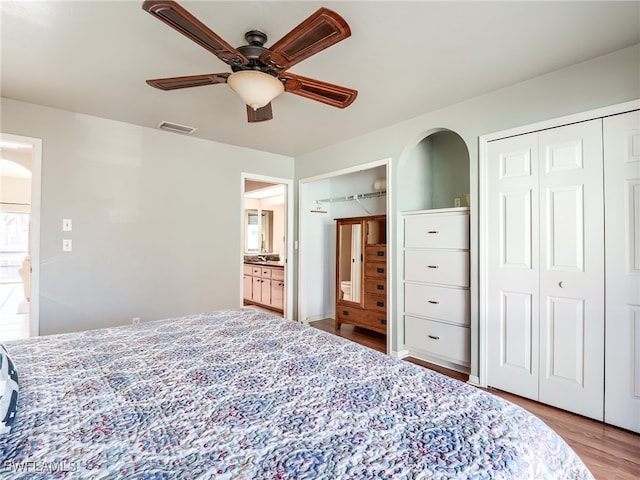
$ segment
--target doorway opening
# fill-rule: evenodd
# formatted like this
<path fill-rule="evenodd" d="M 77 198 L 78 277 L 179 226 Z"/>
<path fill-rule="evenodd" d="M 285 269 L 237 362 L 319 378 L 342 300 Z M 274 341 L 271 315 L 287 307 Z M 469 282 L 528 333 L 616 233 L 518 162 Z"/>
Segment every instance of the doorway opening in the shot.
<path fill-rule="evenodd" d="M 243 174 L 242 185 L 242 265 L 241 304 L 252 308 L 263 309 L 290 319 L 292 295 L 288 279 L 291 277 L 288 259 L 291 255 L 288 234 L 291 230 L 292 213 L 288 199 L 291 186 L 291 180 Z"/>
<path fill-rule="evenodd" d="M 0 223 L 3 227 L 0 231 L 0 338 L 6 340 L 24 338 L 38 335 L 39 329 L 38 315 L 39 235 L 40 170 L 41 154 L 40 140 L 0 133 Z"/>
<path fill-rule="evenodd" d="M 299 224 L 298 279 L 298 320 L 305 323 L 325 321 L 336 317 L 336 295 L 339 278 L 336 262 L 337 254 L 337 226 L 336 219 L 382 215 L 389 217 L 391 210 L 389 201 L 390 195 L 387 187 L 390 171 L 390 159 L 384 159 L 313 177 L 299 180 Z M 352 281 L 348 283 L 340 282 L 341 295 L 348 295 L 352 297 L 359 286 Z M 393 322 L 387 322 L 387 346 L 393 335 Z M 393 284 L 391 262 L 386 267 L 388 274 L 387 281 L 389 285 Z M 391 315 L 390 298 L 388 290 L 386 300 L 387 311 Z M 392 246 L 393 238 L 388 238 L 389 251 L 393 251 Z"/>

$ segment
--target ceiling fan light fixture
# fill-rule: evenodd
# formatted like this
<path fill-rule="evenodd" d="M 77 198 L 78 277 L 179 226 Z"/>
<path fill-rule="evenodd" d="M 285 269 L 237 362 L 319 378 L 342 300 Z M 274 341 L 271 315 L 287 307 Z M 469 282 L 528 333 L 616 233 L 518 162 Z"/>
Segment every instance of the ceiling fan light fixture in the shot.
<path fill-rule="evenodd" d="M 243 101 L 253 109 L 256 110 L 265 106 L 284 92 L 284 86 L 282 82 L 273 76 L 257 70 L 240 70 L 230 75 L 227 80 L 227 84 L 241 97 Z"/>

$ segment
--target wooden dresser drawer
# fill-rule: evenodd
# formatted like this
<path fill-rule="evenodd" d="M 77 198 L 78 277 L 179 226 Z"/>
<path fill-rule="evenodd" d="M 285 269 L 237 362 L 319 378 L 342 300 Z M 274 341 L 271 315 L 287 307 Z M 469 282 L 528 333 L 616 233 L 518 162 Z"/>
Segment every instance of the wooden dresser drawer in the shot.
<path fill-rule="evenodd" d="M 245 275 L 249 275 L 249 276 L 253 275 L 253 266 L 251 265 L 243 264 L 243 274 Z"/>
<path fill-rule="evenodd" d="M 430 214 L 410 216 L 405 217 L 405 247 L 432 248 L 465 249 L 469 248 L 469 214 L 453 213 L 455 214 Z"/>
<path fill-rule="evenodd" d="M 469 252 L 465 251 L 437 250 L 405 250 L 404 263 L 405 280 L 469 287 Z"/>
<path fill-rule="evenodd" d="M 409 283 L 405 283 L 405 313 L 443 320 L 465 326 L 470 324 L 470 291 L 466 289 L 451 288 Z"/>
<path fill-rule="evenodd" d="M 365 277 L 386 279 L 387 274 L 387 270 L 386 263 L 365 263 L 364 275 Z"/>
<path fill-rule="evenodd" d="M 406 315 L 405 318 L 405 346 L 412 347 L 421 350 L 460 364 L 469 365 L 470 361 L 470 332 L 468 327 L 457 326 L 418 318 Z"/>
<path fill-rule="evenodd" d="M 337 323 L 344 323 L 363 327 L 386 334 L 387 330 L 387 319 L 386 312 L 382 312 L 368 311 L 357 308 L 339 305 L 337 305 L 336 314 Z"/>
<path fill-rule="evenodd" d="M 364 278 L 364 291 L 366 294 L 381 295 L 386 295 L 387 291 L 386 282 L 386 278 Z"/>
<path fill-rule="evenodd" d="M 253 268 L 252 266 L 252 275 L 255 276 L 260 277 L 262 272 L 262 268 L 258 266 L 254 266 Z"/>
<path fill-rule="evenodd" d="M 381 312 L 387 312 L 387 303 L 386 296 L 383 296 L 366 294 L 364 297 L 364 308 L 367 310 L 373 310 Z"/>
<path fill-rule="evenodd" d="M 387 256 L 387 252 L 386 245 L 366 245 L 365 248 L 365 264 L 369 262 L 386 262 Z"/>

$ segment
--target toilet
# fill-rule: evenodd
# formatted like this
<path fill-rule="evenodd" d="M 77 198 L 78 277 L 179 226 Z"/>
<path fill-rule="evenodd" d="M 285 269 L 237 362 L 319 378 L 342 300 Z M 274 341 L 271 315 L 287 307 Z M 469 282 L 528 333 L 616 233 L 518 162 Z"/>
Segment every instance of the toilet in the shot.
<path fill-rule="evenodd" d="M 351 300 L 351 281 L 341 281 L 340 284 L 341 289 L 342 293 L 342 299 L 345 300 Z"/>

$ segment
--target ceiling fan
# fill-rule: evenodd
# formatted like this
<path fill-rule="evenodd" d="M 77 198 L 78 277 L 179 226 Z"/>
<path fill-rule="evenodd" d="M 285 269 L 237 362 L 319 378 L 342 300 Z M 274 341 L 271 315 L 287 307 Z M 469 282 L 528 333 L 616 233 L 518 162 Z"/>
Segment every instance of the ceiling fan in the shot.
<path fill-rule="evenodd" d="M 264 47 L 268 36 L 259 30 L 251 30 L 245 34 L 247 45 L 234 48 L 175 1 L 171 0 L 145 0 L 142 5 L 143 9 L 212 53 L 231 67 L 232 72 L 216 73 L 146 80 L 148 85 L 163 90 L 170 90 L 215 84 L 226 83 L 246 101 L 248 122 L 258 122 L 273 119 L 271 100 L 285 91 L 335 107 L 346 108 L 356 99 L 357 91 L 352 89 L 291 73 L 288 68 L 352 35 L 349 26 L 341 16 L 325 7 L 319 9 L 269 48 Z"/>

